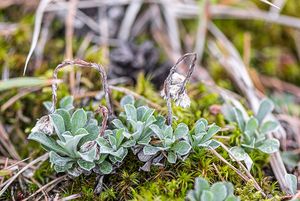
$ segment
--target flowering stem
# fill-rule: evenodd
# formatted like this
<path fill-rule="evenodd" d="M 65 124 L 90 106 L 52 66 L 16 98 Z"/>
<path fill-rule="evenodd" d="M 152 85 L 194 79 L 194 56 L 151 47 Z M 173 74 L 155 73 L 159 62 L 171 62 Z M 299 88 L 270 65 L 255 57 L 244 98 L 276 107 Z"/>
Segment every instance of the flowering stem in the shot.
<path fill-rule="evenodd" d="M 108 117 L 108 110 L 105 106 L 99 105 L 98 109 L 95 111 L 96 115 L 98 113 L 102 113 L 103 118 L 102 120 L 102 124 L 101 128 L 99 132 L 99 136 L 103 136 L 106 128 Z"/>
<path fill-rule="evenodd" d="M 74 65 L 81 67 L 85 67 L 92 68 L 96 69 L 100 74 L 102 79 L 103 90 L 105 94 L 105 97 L 108 111 L 108 115 L 111 116 L 113 115 L 113 112 L 109 95 L 109 88 L 107 80 L 107 76 L 105 71 L 101 65 L 95 63 L 91 63 L 78 59 L 74 59 L 76 60 L 66 60 L 57 66 L 54 71 L 53 76 L 54 79 L 57 79 L 57 75 L 59 70 L 67 66 Z M 57 92 L 56 94 L 57 88 L 57 83 L 53 83 L 52 86 L 52 104 L 51 113 L 54 113 L 55 111 L 56 106 L 57 102 Z"/>
<path fill-rule="evenodd" d="M 170 91 L 170 87 L 172 80 L 172 76 L 177 70 L 178 65 L 184 60 L 188 57 L 192 56 L 191 64 L 190 64 L 188 72 L 180 88 L 178 95 L 179 96 L 183 94 L 185 90 L 185 87 L 191 76 L 194 70 L 197 58 L 197 54 L 195 53 L 187 53 L 177 60 L 177 61 L 170 70 L 170 72 L 164 83 L 164 90 L 166 97 L 167 107 L 168 111 L 167 118 L 167 124 L 170 125 L 172 124 L 173 115 L 172 112 L 172 107 Z"/>

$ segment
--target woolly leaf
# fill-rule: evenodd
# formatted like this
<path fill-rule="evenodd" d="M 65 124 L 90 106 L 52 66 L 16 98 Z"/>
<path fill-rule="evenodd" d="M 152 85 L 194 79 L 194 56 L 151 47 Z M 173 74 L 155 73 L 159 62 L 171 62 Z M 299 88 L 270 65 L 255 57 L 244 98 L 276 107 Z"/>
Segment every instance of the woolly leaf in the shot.
<path fill-rule="evenodd" d="M 156 147 L 149 145 L 150 146 L 145 146 L 143 149 L 144 154 L 147 155 L 153 155 L 157 153 L 159 150 L 160 152 L 160 149 Z"/>
<path fill-rule="evenodd" d="M 218 131 L 219 133 L 220 127 L 218 127 L 218 126 L 214 124 L 210 126 L 208 130 L 206 136 L 205 134 L 201 140 L 202 144 L 203 143 L 207 141 L 213 137 L 213 135 L 215 135 Z"/>
<path fill-rule="evenodd" d="M 169 151 L 171 152 L 168 152 L 168 154 L 167 158 L 168 162 L 172 164 L 176 163 L 177 157 L 177 156 L 173 151 Z"/>
<path fill-rule="evenodd" d="M 191 148 L 191 145 L 185 141 L 181 141 L 177 143 L 172 147 L 172 151 L 173 149 L 177 154 L 181 155 L 185 155 L 188 154 Z"/>
<path fill-rule="evenodd" d="M 125 112 L 128 120 L 129 119 L 135 121 L 137 121 L 137 112 L 136 108 L 132 105 L 128 104 L 124 106 Z"/>
<path fill-rule="evenodd" d="M 201 201 L 214 201 L 214 194 L 212 192 L 205 190 L 202 192 L 201 199 Z"/>
<path fill-rule="evenodd" d="M 258 125 L 258 120 L 256 118 L 252 117 L 250 118 L 249 119 L 246 124 L 245 131 L 247 134 L 251 135 L 257 130 L 259 123 Z"/>
<path fill-rule="evenodd" d="M 128 104 L 133 105 L 134 105 L 134 103 L 135 101 L 133 96 L 131 95 L 126 95 L 128 96 L 124 96 L 121 100 L 120 103 L 121 107 L 123 107 Z"/>
<path fill-rule="evenodd" d="M 60 108 L 62 108 L 68 111 L 74 108 L 73 103 L 73 97 L 71 96 L 68 96 L 64 97 L 64 98 L 60 100 L 59 104 Z"/>
<path fill-rule="evenodd" d="M 93 169 L 95 167 L 95 163 L 86 161 L 81 159 L 80 158 L 77 162 L 80 167 L 84 170 L 89 171 Z"/>
<path fill-rule="evenodd" d="M 273 121 L 266 121 L 268 122 L 263 123 L 260 129 L 260 132 L 263 133 L 267 133 L 275 131 L 278 127 L 279 125 L 277 122 Z"/>
<path fill-rule="evenodd" d="M 64 120 L 65 130 L 67 131 L 71 131 L 71 120 L 70 122 L 71 117 L 68 111 L 64 109 L 58 109 L 54 112 L 60 115 L 63 119 Z"/>
<path fill-rule="evenodd" d="M 87 117 L 86 112 L 82 109 L 77 109 L 73 114 L 71 118 L 72 132 L 73 133 L 74 133 L 80 128 L 84 127 L 87 122 Z"/>
<path fill-rule="evenodd" d="M 56 152 L 52 151 L 50 151 L 49 155 L 50 161 L 51 163 L 56 165 L 59 166 L 66 166 L 67 164 L 68 163 L 74 160 L 68 157 L 65 157 L 59 156 Z"/>
<path fill-rule="evenodd" d="M 59 139 L 63 141 L 64 140 L 62 136 L 62 133 L 66 131 L 65 130 L 64 120 L 60 115 L 56 114 L 50 114 L 49 117 L 50 115 L 50 120 L 52 124 L 53 125 L 57 135 L 58 135 Z"/>
<path fill-rule="evenodd" d="M 101 173 L 106 174 L 110 174 L 111 173 L 113 169 L 112 164 L 106 161 L 103 161 L 99 166 Z"/>
<path fill-rule="evenodd" d="M 38 142 L 45 146 L 51 150 L 56 151 L 54 152 L 60 153 L 64 155 L 67 155 L 67 152 L 55 142 L 52 138 L 48 137 L 43 133 L 39 132 L 32 132 L 28 137 L 28 139 L 37 141 Z"/>
<path fill-rule="evenodd" d="M 213 193 L 214 197 L 214 201 L 222 201 L 226 198 L 227 194 L 227 190 L 225 185 L 223 183 L 219 182 L 215 183 L 211 186 L 210 191 Z"/>
<path fill-rule="evenodd" d="M 294 175 L 290 174 L 286 174 L 285 177 L 286 182 L 288 185 L 290 191 L 293 195 L 297 193 L 297 177 Z"/>
<path fill-rule="evenodd" d="M 262 123 L 264 119 L 268 114 L 272 112 L 274 108 L 274 104 L 268 99 L 264 99 L 260 104 L 258 111 L 256 115 L 256 117 L 260 123 Z"/>
<path fill-rule="evenodd" d="M 235 147 L 230 148 L 230 151 L 233 156 L 236 160 L 241 161 L 245 160 L 247 156 L 247 154 L 243 148 L 235 146 Z"/>
<path fill-rule="evenodd" d="M 261 151 L 265 153 L 270 154 L 278 151 L 280 146 L 280 144 L 278 140 L 276 139 L 269 139 L 265 140 L 260 146 L 256 147 Z"/>
<path fill-rule="evenodd" d="M 178 139 L 184 138 L 188 134 L 189 130 L 187 125 L 183 123 L 180 123 L 177 127 L 174 132 L 175 138 Z"/>

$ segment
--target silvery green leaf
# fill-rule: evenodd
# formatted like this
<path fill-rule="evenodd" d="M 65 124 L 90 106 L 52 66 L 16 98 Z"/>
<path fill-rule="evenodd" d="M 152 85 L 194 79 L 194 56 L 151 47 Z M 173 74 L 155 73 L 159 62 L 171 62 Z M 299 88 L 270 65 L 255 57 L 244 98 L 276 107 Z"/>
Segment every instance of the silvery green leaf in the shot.
<path fill-rule="evenodd" d="M 48 137 L 43 133 L 37 132 L 33 132 L 35 133 L 31 133 L 28 137 L 28 139 L 33 140 L 34 140 L 40 143 L 51 150 L 52 150 L 63 155 L 67 155 L 67 152 L 52 139 L 53 138 Z"/>
<path fill-rule="evenodd" d="M 62 135 L 65 140 L 63 141 L 65 142 L 70 140 L 74 137 L 71 133 L 70 131 L 65 131 Z"/>
<path fill-rule="evenodd" d="M 243 148 L 235 146 L 235 147 L 230 148 L 230 151 L 233 156 L 236 160 L 241 161 L 245 160 L 248 154 L 247 154 Z"/>
<path fill-rule="evenodd" d="M 149 120 L 149 119 L 153 114 L 155 110 L 146 106 L 145 105 L 146 110 L 141 119 L 141 121 L 145 122 Z"/>
<path fill-rule="evenodd" d="M 109 153 L 112 155 L 119 158 L 123 158 L 123 157 L 126 152 L 125 150 L 128 150 L 123 147 L 122 147 L 120 148 L 116 151 Z"/>
<path fill-rule="evenodd" d="M 77 161 L 77 164 L 84 170 L 88 171 L 92 170 L 95 166 L 95 163 L 94 162 L 90 162 L 80 159 Z"/>
<path fill-rule="evenodd" d="M 204 190 L 201 195 L 201 201 L 214 201 L 215 198 L 213 193 L 207 190 Z"/>
<path fill-rule="evenodd" d="M 195 180 L 194 189 L 195 187 L 195 192 L 198 198 L 199 197 L 200 197 L 201 192 L 204 190 L 209 190 L 210 186 L 208 182 L 203 178 L 197 177 Z"/>
<path fill-rule="evenodd" d="M 71 117 L 69 112 L 67 110 L 63 109 L 58 109 L 54 112 L 60 115 L 62 117 L 64 121 L 65 129 L 67 131 L 71 131 L 71 120 L 70 122 Z"/>
<path fill-rule="evenodd" d="M 135 146 L 136 142 L 135 140 L 129 140 L 125 141 L 122 145 L 122 146 L 127 148 Z"/>
<path fill-rule="evenodd" d="M 66 131 L 65 130 L 64 120 L 60 115 L 56 114 L 50 114 L 49 117 L 50 115 L 50 120 L 52 124 L 54 127 L 56 133 L 59 138 L 59 139 L 63 141 L 64 140 L 62 136 L 62 133 Z"/>
<path fill-rule="evenodd" d="M 223 183 L 226 187 L 227 192 L 227 196 L 233 195 L 234 191 L 234 187 L 232 183 L 228 182 L 223 182 Z"/>
<path fill-rule="evenodd" d="M 194 192 L 193 190 L 189 190 L 187 194 L 186 199 L 189 201 L 197 201 L 199 200 L 195 197 Z M 200 201 L 200 196 L 199 199 Z"/>
<path fill-rule="evenodd" d="M 84 128 L 79 128 L 75 133 L 75 137 L 76 135 L 85 134 L 89 134 L 89 132 Z"/>
<path fill-rule="evenodd" d="M 132 137 L 132 134 L 128 133 L 130 132 L 124 131 L 123 136 L 124 134 L 124 137 L 128 139 Z"/>
<path fill-rule="evenodd" d="M 151 140 L 151 137 L 149 136 L 147 137 L 146 137 L 142 139 L 137 142 L 139 145 L 148 145 Z"/>
<path fill-rule="evenodd" d="M 260 104 L 258 111 L 256 115 L 257 120 L 258 118 L 259 123 L 262 123 L 264 119 L 268 114 L 272 112 L 274 108 L 274 104 L 268 99 L 264 99 Z"/>
<path fill-rule="evenodd" d="M 195 134 L 203 132 L 207 131 L 206 130 L 207 125 L 208 127 L 208 123 L 206 119 L 202 118 L 198 120 L 197 121 L 195 124 Z"/>
<path fill-rule="evenodd" d="M 109 156 L 106 154 L 100 154 L 100 156 L 99 160 L 95 161 L 97 164 L 100 164 L 105 161 L 105 159 Z"/>
<path fill-rule="evenodd" d="M 226 198 L 227 194 L 227 190 L 225 185 L 223 183 L 219 182 L 215 183 L 211 186 L 210 191 L 213 193 L 214 197 L 214 201 L 222 201 Z"/>
<path fill-rule="evenodd" d="M 162 126 L 165 125 L 166 120 L 165 117 L 161 116 L 163 115 L 158 115 L 156 118 L 155 125 L 156 125 L 160 128 L 164 127 Z"/>
<path fill-rule="evenodd" d="M 163 133 L 163 131 L 158 127 L 159 126 L 154 124 L 150 126 L 150 128 L 158 138 L 162 140 L 164 138 Z"/>
<path fill-rule="evenodd" d="M 102 146 L 109 147 L 110 146 L 106 139 L 105 139 L 102 137 L 98 137 L 96 140 L 96 141 L 100 147 L 104 147 Z"/>
<path fill-rule="evenodd" d="M 77 167 L 74 168 L 70 170 L 68 170 L 68 174 L 73 175 L 71 176 L 77 177 L 81 175 L 83 171 L 81 168 Z"/>
<path fill-rule="evenodd" d="M 127 95 L 123 97 L 120 102 L 121 107 L 123 107 L 127 104 L 134 105 L 134 103 L 135 101 L 133 96 L 131 95 Z"/>
<path fill-rule="evenodd" d="M 109 154 L 113 153 L 114 151 L 114 149 L 108 146 L 100 146 L 100 153 Z"/>
<path fill-rule="evenodd" d="M 108 136 L 109 142 L 110 144 L 113 149 L 117 149 L 117 142 L 116 138 L 112 135 L 110 135 Z"/>
<path fill-rule="evenodd" d="M 68 163 L 74 160 L 68 157 L 64 157 L 60 156 L 56 153 L 54 151 L 50 151 L 49 156 L 50 161 L 51 163 L 56 165 L 59 166 L 66 166 L 67 164 Z"/>
<path fill-rule="evenodd" d="M 83 137 L 81 141 L 80 142 L 79 146 L 80 146 L 84 143 L 88 141 L 92 141 L 96 139 L 98 137 L 100 129 L 97 125 L 89 125 L 86 127 L 85 128 L 88 134 L 87 136 Z M 79 128 L 78 132 L 80 130 Z"/>
<path fill-rule="evenodd" d="M 144 127 L 144 124 L 141 122 L 137 122 L 136 125 L 136 129 L 134 133 L 133 132 L 132 136 L 135 140 L 139 140 L 142 136 L 143 137 L 142 135 Z"/>
<path fill-rule="evenodd" d="M 228 196 L 225 200 L 226 201 L 239 201 L 241 200 L 237 197 L 233 195 Z"/>
<path fill-rule="evenodd" d="M 171 138 L 173 135 L 173 130 L 172 126 L 168 126 L 163 130 L 164 138 Z"/>
<path fill-rule="evenodd" d="M 172 151 L 171 151 L 167 153 L 169 154 L 168 155 L 167 158 L 168 162 L 172 164 L 176 163 L 177 159 L 177 155 Z"/>
<path fill-rule="evenodd" d="M 246 124 L 245 131 L 247 134 L 252 135 L 253 135 L 253 133 L 257 130 L 259 123 L 258 125 L 258 120 L 256 118 L 252 117 L 250 117 Z"/>
<path fill-rule="evenodd" d="M 73 133 L 75 133 L 79 128 L 83 128 L 85 125 L 87 121 L 87 117 L 86 112 L 82 109 L 77 109 L 73 114 L 71 118 L 72 132 Z"/>
<path fill-rule="evenodd" d="M 235 115 L 233 109 L 233 107 L 232 106 L 228 104 L 224 104 L 221 109 L 224 116 L 227 121 L 232 122 L 236 121 Z"/>
<path fill-rule="evenodd" d="M 158 151 L 159 153 L 160 149 L 156 147 L 149 145 L 147 147 L 146 145 L 143 149 L 144 154 L 147 155 L 155 155 Z"/>
<path fill-rule="evenodd" d="M 89 148 L 90 149 L 84 152 L 78 152 L 81 158 L 86 161 L 90 162 L 94 162 L 92 161 L 97 160 L 96 155 L 97 157 L 97 144 L 94 144 L 93 146 Z M 80 149 L 82 150 L 83 149 L 82 147 L 86 144 L 82 145 Z"/>
<path fill-rule="evenodd" d="M 250 171 L 252 167 L 253 163 L 253 162 L 249 155 L 247 153 L 246 159 L 245 157 L 244 162 L 248 170 Z"/>
<path fill-rule="evenodd" d="M 112 130 L 105 130 L 104 132 L 104 136 L 114 135 L 112 134 L 114 134 Z"/>
<path fill-rule="evenodd" d="M 215 140 L 212 140 L 210 141 L 208 146 L 214 149 L 218 148 L 220 145 L 220 143 L 219 142 Z"/>
<path fill-rule="evenodd" d="M 286 182 L 288 185 L 290 191 L 293 195 L 297 193 L 297 177 L 294 175 L 290 174 L 286 174 L 285 177 Z"/>
<path fill-rule="evenodd" d="M 238 108 L 233 108 L 234 113 L 236 122 L 237 122 L 240 129 L 243 130 L 244 130 L 245 125 L 245 121 L 242 113 Z"/>
<path fill-rule="evenodd" d="M 118 162 L 122 162 L 123 160 L 126 156 L 128 154 L 128 150 L 123 147 L 121 147 L 118 151 L 113 153 L 113 154 Z"/>
<path fill-rule="evenodd" d="M 145 122 L 143 121 L 145 120 L 142 120 L 143 115 L 146 113 L 148 107 L 146 106 L 141 106 L 137 108 L 137 120 Z"/>
<path fill-rule="evenodd" d="M 278 140 L 276 139 L 266 139 L 261 145 L 257 147 L 259 150 L 265 153 L 270 154 L 278 151 L 280 146 L 280 144 Z"/>
<path fill-rule="evenodd" d="M 201 140 L 202 144 L 203 143 L 206 141 L 207 141 L 213 137 L 213 135 L 215 135 L 218 131 L 219 133 L 220 127 L 214 124 L 210 126 L 208 130 L 206 136 L 205 134 Z"/>
<path fill-rule="evenodd" d="M 189 129 L 187 125 L 183 123 L 182 123 L 178 124 L 178 125 L 174 132 L 175 138 L 178 139 L 184 138 L 186 135 L 187 137 L 187 135 L 189 131 Z"/>
<path fill-rule="evenodd" d="M 79 156 L 78 151 L 77 152 L 78 148 L 77 149 L 78 144 L 82 137 L 86 136 L 88 134 L 79 134 L 81 135 L 77 135 L 73 137 L 73 138 L 66 142 L 65 143 L 61 141 L 57 141 L 57 143 L 61 146 L 65 148 L 68 152 L 69 153 L 74 157 L 75 157 Z"/>
<path fill-rule="evenodd" d="M 121 120 L 117 119 L 114 119 L 114 121 L 113 119 L 111 123 L 117 128 L 125 128 L 125 127 Z"/>
<path fill-rule="evenodd" d="M 126 113 L 127 119 L 131 119 L 132 120 L 137 121 L 137 111 L 135 107 L 133 105 L 127 104 L 128 105 L 124 105 L 125 113 Z"/>
<path fill-rule="evenodd" d="M 47 101 L 43 102 L 44 107 L 48 110 L 46 111 L 49 111 L 50 112 L 52 108 L 52 102 L 50 101 Z"/>
<path fill-rule="evenodd" d="M 174 150 L 177 154 L 181 155 L 185 155 L 188 154 L 191 148 L 191 146 L 188 142 L 184 141 L 179 141 L 181 142 L 177 142 L 172 148 L 172 150 Z"/>
<path fill-rule="evenodd" d="M 275 131 L 278 127 L 279 125 L 277 122 L 273 121 L 266 121 L 268 122 L 263 123 L 260 129 L 260 132 L 263 133 L 267 133 Z"/>
<path fill-rule="evenodd" d="M 64 98 L 60 100 L 59 104 L 60 108 L 62 108 L 68 110 L 68 111 L 74 108 L 73 103 L 73 97 L 71 96 L 68 96 L 64 97 Z"/>
<path fill-rule="evenodd" d="M 116 140 L 116 146 L 119 147 L 123 141 L 124 139 L 124 135 L 123 134 L 125 130 L 126 129 L 118 129 L 116 132 L 116 136 L 115 134 Z"/>
<path fill-rule="evenodd" d="M 72 168 L 73 164 L 71 161 L 70 163 L 68 163 L 64 166 L 62 166 L 54 165 L 54 170 L 58 173 L 60 173 L 65 172 L 71 168 Z"/>
<path fill-rule="evenodd" d="M 110 174 L 111 173 L 113 169 L 112 164 L 106 161 L 103 161 L 99 166 L 101 173 L 106 174 Z"/>

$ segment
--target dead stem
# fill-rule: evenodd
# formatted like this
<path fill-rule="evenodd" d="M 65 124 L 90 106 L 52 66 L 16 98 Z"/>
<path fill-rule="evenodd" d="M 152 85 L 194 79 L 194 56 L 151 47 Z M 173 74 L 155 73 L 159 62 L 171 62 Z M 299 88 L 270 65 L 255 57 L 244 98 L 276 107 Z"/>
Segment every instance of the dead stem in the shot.
<path fill-rule="evenodd" d="M 254 185 L 257 190 L 261 192 L 262 195 L 266 197 L 266 195 L 263 190 L 259 185 L 248 169 L 238 160 L 237 159 L 231 152 L 227 147 L 227 146 L 220 142 L 219 143 L 224 150 L 230 154 L 230 155 L 239 165 L 246 173 L 249 178 L 254 182 Z"/>
<path fill-rule="evenodd" d="M 197 54 L 195 53 L 187 53 L 177 60 L 177 61 L 174 65 L 170 70 L 170 72 L 164 83 L 164 87 L 165 97 L 167 104 L 168 111 L 167 118 L 167 122 L 169 126 L 170 124 L 171 126 L 173 117 L 172 114 L 172 106 L 171 99 L 170 88 L 172 80 L 172 76 L 175 72 L 176 73 L 178 65 L 184 60 L 188 57 L 192 56 L 192 60 L 187 73 L 178 93 L 178 96 L 182 95 L 184 93 L 186 85 L 190 78 L 194 70 L 196 61 L 197 59 Z"/>
<path fill-rule="evenodd" d="M 214 155 L 216 156 L 222 161 L 226 164 L 241 177 L 244 181 L 248 182 L 250 179 L 238 169 L 231 164 L 216 151 L 211 147 L 209 147 L 209 148 Z"/>
<path fill-rule="evenodd" d="M 50 186 L 54 187 L 57 185 L 52 185 L 57 183 L 58 183 L 62 181 L 67 178 L 67 175 L 63 175 L 63 176 L 57 178 L 48 183 L 40 188 L 34 193 L 30 195 L 30 196 L 23 200 L 24 201 L 26 201 L 32 198 L 39 193 L 43 191 Z"/>
<path fill-rule="evenodd" d="M 102 122 L 101 128 L 99 132 L 99 136 L 103 136 L 107 125 L 108 115 L 108 111 L 106 107 L 101 105 L 100 104 L 98 108 L 95 112 L 95 114 L 101 113 L 103 117 Z"/>
<path fill-rule="evenodd" d="M 109 95 L 109 86 L 107 80 L 107 76 L 105 71 L 101 65 L 95 63 L 91 63 L 78 59 L 74 59 L 76 60 L 67 60 L 58 65 L 55 69 L 53 74 L 53 78 L 56 79 L 57 79 L 57 75 L 59 70 L 67 66 L 72 66 L 74 65 L 85 68 L 91 68 L 95 69 L 100 73 L 102 80 L 103 90 L 105 94 L 105 96 L 108 112 L 109 117 L 113 115 L 113 112 Z M 51 113 L 55 112 L 56 105 L 57 101 L 57 92 L 56 94 L 57 88 L 57 84 L 55 83 L 53 84 L 52 85 L 52 104 Z"/>
<path fill-rule="evenodd" d="M 24 167 L 17 173 L 7 181 L 3 187 L 0 192 L 0 198 L 7 189 L 13 182 L 14 180 L 18 178 L 19 174 L 20 175 L 29 168 L 33 165 L 37 163 L 42 162 L 48 159 L 49 155 L 48 153 L 45 154 L 39 157 L 32 161 Z M 2 187 L 1 185 L 0 187 Z"/>

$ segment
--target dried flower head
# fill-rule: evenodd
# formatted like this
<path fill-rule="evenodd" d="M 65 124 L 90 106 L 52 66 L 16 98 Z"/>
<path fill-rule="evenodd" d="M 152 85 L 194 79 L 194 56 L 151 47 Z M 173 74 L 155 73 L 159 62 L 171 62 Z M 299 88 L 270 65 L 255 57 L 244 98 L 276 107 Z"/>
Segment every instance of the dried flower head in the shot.
<path fill-rule="evenodd" d="M 37 122 L 35 126 L 32 128 L 31 132 L 41 132 L 46 134 L 49 135 L 53 134 L 54 128 L 52 122 L 51 124 L 50 116 L 48 115 L 44 115 L 46 116 L 41 117 Z"/>
<path fill-rule="evenodd" d="M 170 96 L 175 102 L 177 106 L 180 106 L 184 108 L 189 107 L 191 102 L 185 90 L 182 92 L 181 93 L 181 88 L 183 85 L 186 77 L 176 72 L 174 73 L 173 73 L 171 77 L 171 81 L 169 87 Z M 163 99 L 167 99 L 164 88 L 161 92 L 161 96 L 165 98 Z"/>

